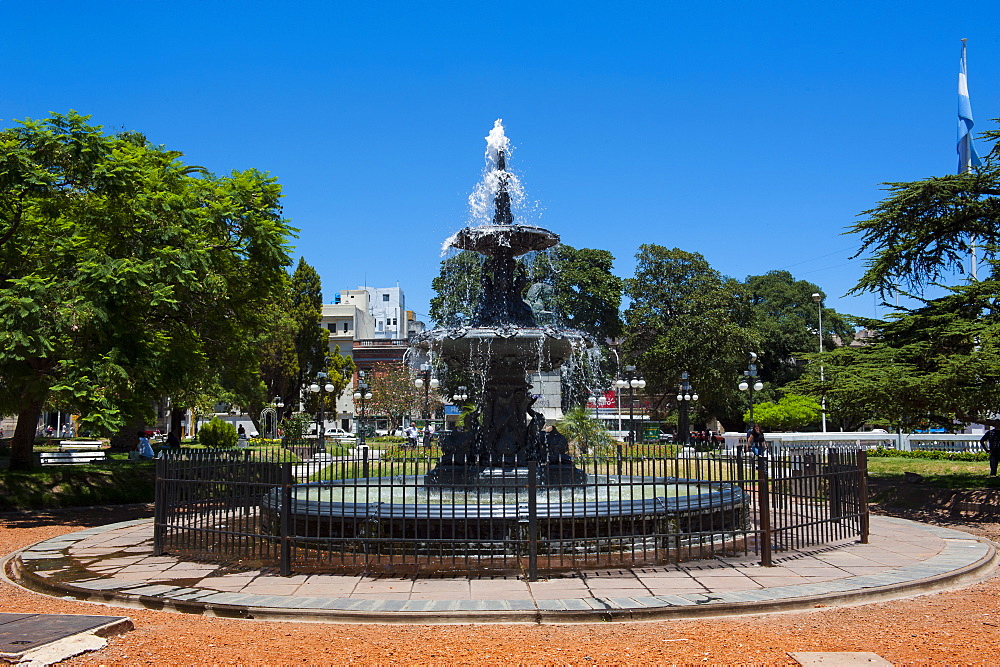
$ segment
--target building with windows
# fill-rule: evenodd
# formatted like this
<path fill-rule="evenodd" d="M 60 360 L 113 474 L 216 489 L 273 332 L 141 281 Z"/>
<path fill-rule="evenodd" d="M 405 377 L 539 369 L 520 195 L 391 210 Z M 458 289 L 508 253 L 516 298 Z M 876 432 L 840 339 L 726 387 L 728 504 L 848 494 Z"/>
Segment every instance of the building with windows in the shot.
<path fill-rule="evenodd" d="M 330 352 L 337 348 L 342 355 L 351 357 L 358 371 L 367 371 L 380 362 L 400 362 L 404 360 L 411 336 L 423 330 L 424 324 L 416 320 L 413 311 L 405 310 L 405 295 L 400 287 L 380 288 L 362 286 L 355 290 L 341 290 L 336 296 L 333 304 L 323 304 L 321 325 L 328 333 Z M 336 417 L 339 427 L 353 431 L 354 413 L 353 388 L 357 386 L 358 377 L 356 375 L 350 387 L 338 400 Z"/>

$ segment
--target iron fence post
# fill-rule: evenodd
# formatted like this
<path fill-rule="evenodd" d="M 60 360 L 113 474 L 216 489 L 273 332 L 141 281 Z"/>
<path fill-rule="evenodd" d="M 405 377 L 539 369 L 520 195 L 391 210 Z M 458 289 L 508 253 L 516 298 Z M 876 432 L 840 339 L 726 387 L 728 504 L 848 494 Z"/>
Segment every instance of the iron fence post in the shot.
<path fill-rule="evenodd" d="M 869 509 L 867 501 L 867 455 L 866 450 L 859 450 L 857 459 L 859 480 L 858 481 L 858 498 L 860 513 L 860 526 L 861 530 L 860 541 L 863 544 L 869 544 L 870 524 L 870 520 Z"/>
<path fill-rule="evenodd" d="M 367 446 L 362 449 L 362 476 L 367 479 L 370 476 L 369 471 L 369 454 L 370 450 Z"/>
<path fill-rule="evenodd" d="M 760 510 L 761 550 L 761 565 L 765 567 L 772 567 L 772 529 L 769 481 L 767 465 L 767 457 L 759 456 L 757 461 L 758 475 L 758 499 Z"/>
<path fill-rule="evenodd" d="M 154 509 L 154 540 L 153 551 L 155 556 L 164 555 L 163 538 L 165 519 L 164 487 L 165 467 L 166 458 L 158 458 L 155 464 Z"/>
<path fill-rule="evenodd" d="M 833 448 L 828 448 L 828 476 L 830 489 L 831 519 L 838 519 L 842 517 L 842 490 L 841 486 L 839 458 L 837 450 Z"/>
<path fill-rule="evenodd" d="M 533 582 L 538 580 L 538 528 L 537 505 L 537 473 L 538 465 L 537 461 L 528 461 L 528 468 L 529 475 L 528 482 L 528 580 Z"/>
<path fill-rule="evenodd" d="M 281 499 L 279 564 L 281 576 L 289 576 L 291 572 L 291 545 L 289 536 L 290 530 L 292 487 L 292 462 L 283 462 L 281 466 Z"/>

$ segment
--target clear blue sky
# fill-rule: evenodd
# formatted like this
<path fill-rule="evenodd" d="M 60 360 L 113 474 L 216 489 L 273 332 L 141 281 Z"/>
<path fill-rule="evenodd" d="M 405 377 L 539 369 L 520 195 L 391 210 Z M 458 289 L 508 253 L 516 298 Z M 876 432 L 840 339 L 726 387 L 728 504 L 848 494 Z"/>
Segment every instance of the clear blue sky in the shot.
<path fill-rule="evenodd" d="M 978 132 L 1000 115 L 1000 6 L 996 2 L 692 3 L 648 2 L 39 2 L 0 0 L 0 124 L 75 108 L 110 129 L 135 129 L 219 173 L 251 167 L 271 171 L 284 186 L 286 214 L 301 231 L 296 250 L 321 272 L 327 302 L 342 288 L 401 285 L 411 309 L 425 315 L 442 241 L 467 221 L 467 197 L 481 174 L 485 135 L 500 116 L 516 149 L 511 165 L 543 212 L 534 222 L 554 230 L 573 246 L 609 249 L 621 276 L 631 276 L 637 245 L 650 242 L 702 253 L 716 269 L 736 278 L 781 268 L 818 284 L 831 296 L 829 306 L 857 315 L 876 315 L 874 297 L 838 298 L 855 284 L 862 264 L 848 259 L 858 240 L 841 232 L 882 196 L 878 184 L 950 173 L 956 169 L 956 88 L 960 39 L 969 38 L 969 86 Z"/>

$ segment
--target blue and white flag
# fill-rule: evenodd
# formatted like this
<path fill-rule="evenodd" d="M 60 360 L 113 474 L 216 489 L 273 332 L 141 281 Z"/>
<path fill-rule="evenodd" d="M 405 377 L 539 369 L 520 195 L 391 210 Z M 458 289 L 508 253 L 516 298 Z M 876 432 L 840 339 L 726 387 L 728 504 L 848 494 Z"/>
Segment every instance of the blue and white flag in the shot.
<path fill-rule="evenodd" d="M 972 142 L 971 130 L 974 125 L 972 114 L 967 82 L 966 44 L 963 38 L 960 62 L 960 70 L 958 80 L 958 135 L 957 152 L 959 157 L 958 172 L 965 173 L 971 170 L 973 166 L 980 166 L 981 162 Z"/>

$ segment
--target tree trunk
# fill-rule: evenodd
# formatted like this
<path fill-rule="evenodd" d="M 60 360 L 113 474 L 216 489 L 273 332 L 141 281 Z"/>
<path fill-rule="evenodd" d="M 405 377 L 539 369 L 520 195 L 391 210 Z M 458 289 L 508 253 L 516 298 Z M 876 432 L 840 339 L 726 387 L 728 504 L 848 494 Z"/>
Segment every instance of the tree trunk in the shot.
<path fill-rule="evenodd" d="M 18 418 L 11 444 L 10 470 L 31 470 L 34 465 L 33 449 L 38 420 L 43 408 L 43 399 L 24 399 L 19 407 Z"/>
<path fill-rule="evenodd" d="M 174 432 L 178 438 L 182 438 L 182 421 L 186 410 L 179 408 L 172 408 L 169 417 L 168 432 Z"/>

